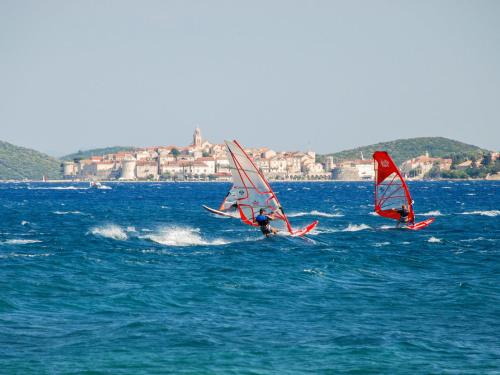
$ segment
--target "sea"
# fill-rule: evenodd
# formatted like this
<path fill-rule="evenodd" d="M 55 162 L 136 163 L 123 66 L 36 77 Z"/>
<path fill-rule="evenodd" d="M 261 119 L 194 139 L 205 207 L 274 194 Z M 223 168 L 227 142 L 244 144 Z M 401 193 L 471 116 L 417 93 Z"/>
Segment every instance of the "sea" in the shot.
<path fill-rule="evenodd" d="M 236 219 L 217 217 L 202 209 L 202 204 L 217 208 L 229 189 L 228 183 L 105 183 L 103 189 L 92 189 L 83 183 L 0 183 L 0 374 L 467 374 L 500 374 L 500 181 L 439 181 L 409 183 L 418 220 L 435 216 L 435 222 L 420 232 L 394 228 L 393 221 L 373 215 L 373 184 L 368 182 L 284 182 L 272 184 L 295 229 L 319 219 L 319 226 L 304 239 L 281 235 L 266 240 L 260 232 Z"/>

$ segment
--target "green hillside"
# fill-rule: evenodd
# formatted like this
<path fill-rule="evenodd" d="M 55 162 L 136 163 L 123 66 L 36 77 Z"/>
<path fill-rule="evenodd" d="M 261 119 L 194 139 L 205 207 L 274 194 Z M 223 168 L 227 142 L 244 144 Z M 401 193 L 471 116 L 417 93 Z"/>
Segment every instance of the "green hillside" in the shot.
<path fill-rule="evenodd" d="M 127 146 L 112 146 L 114 147 L 99 148 L 81 151 L 80 149 L 78 152 L 61 157 L 62 161 L 63 160 L 86 159 L 92 156 L 100 156 L 113 153 L 131 151 L 136 149 L 135 147 Z"/>
<path fill-rule="evenodd" d="M 61 178 L 61 174 L 60 161 L 43 153 L 30 149 L 13 145 L 9 143 L 0 141 L 0 179 L 40 179 L 44 176 L 51 179 L 56 179 Z"/>
<path fill-rule="evenodd" d="M 374 151 L 381 150 L 388 151 L 397 164 L 409 159 L 422 155 L 428 152 L 431 157 L 450 157 L 457 154 L 468 155 L 479 155 L 488 151 L 478 147 L 442 137 L 421 137 L 417 138 L 402 139 L 360 147 L 331 154 L 326 154 L 333 156 L 336 162 L 344 160 L 355 159 L 359 159 L 362 152 L 365 159 L 371 158 Z M 323 160 L 326 155 L 321 155 L 318 159 Z"/>

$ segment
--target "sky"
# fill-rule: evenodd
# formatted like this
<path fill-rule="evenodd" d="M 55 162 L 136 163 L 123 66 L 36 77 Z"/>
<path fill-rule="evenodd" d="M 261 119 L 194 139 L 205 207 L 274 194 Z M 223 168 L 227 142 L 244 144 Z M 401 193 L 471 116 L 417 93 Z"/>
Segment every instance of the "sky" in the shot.
<path fill-rule="evenodd" d="M 248 146 L 267 146 L 277 150 L 314 150 L 322 154 L 383 141 L 420 136 L 443 136 L 495 150 L 500 150 L 500 0 L 385 1 L 282 0 L 248 1 L 150 1 L 69 0 L 53 1 L 0 0 L 0 140 L 35 149 L 56 156 L 90 148 L 120 145 L 189 145 L 195 127 L 199 125 L 205 138 L 212 142 L 235 139 Z"/>

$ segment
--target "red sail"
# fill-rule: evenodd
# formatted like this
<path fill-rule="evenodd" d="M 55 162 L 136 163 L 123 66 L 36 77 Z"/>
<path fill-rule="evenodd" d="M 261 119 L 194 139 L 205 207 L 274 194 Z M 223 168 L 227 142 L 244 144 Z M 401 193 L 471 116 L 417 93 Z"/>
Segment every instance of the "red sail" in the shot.
<path fill-rule="evenodd" d="M 407 186 L 399 170 L 387 152 L 383 151 L 377 151 L 373 154 L 375 173 L 375 212 L 381 216 L 397 220 L 400 220 L 401 215 L 398 211 L 405 205 L 409 211 L 408 218 L 409 223 L 414 221 L 414 214 L 412 204 L 412 199 Z"/>

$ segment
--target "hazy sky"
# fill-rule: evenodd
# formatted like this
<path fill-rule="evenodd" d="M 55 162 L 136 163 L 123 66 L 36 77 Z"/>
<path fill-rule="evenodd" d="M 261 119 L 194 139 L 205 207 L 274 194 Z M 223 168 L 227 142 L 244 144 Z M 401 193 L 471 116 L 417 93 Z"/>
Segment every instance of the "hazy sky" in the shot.
<path fill-rule="evenodd" d="M 200 125 L 204 136 L 215 143 L 233 137 L 250 146 L 266 145 L 276 149 L 313 149 L 319 152 L 329 152 L 382 141 L 415 136 L 444 136 L 492 149 L 500 149 L 500 1 L 370 1 L 271 1 L 101 1 L 46 1 L 0 0 L 0 140 L 29 147 L 58 156 L 81 149 L 117 145 L 145 145 L 189 144 L 194 126 Z"/>

